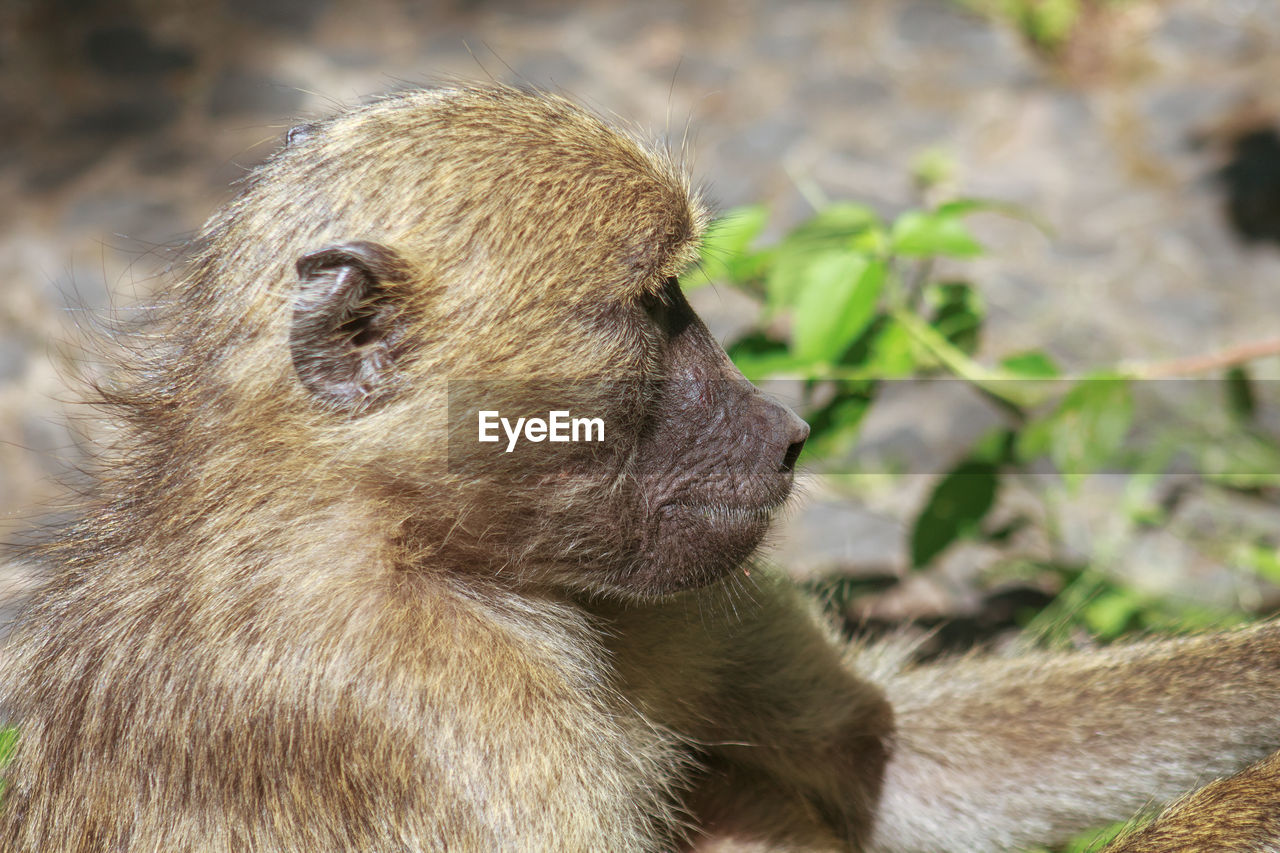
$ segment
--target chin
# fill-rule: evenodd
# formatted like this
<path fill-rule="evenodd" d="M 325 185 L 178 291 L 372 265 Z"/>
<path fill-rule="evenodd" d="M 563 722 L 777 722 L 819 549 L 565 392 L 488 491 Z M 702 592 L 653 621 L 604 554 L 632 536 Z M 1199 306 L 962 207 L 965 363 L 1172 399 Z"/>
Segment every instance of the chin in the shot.
<path fill-rule="evenodd" d="M 657 596 L 710 586 L 742 566 L 757 549 L 769 529 L 772 508 L 734 506 L 722 504 L 680 504 L 667 504 L 660 511 L 652 540 L 645 549 L 645 555 L 623 583 L 630 592 L 644 596 Z"/>

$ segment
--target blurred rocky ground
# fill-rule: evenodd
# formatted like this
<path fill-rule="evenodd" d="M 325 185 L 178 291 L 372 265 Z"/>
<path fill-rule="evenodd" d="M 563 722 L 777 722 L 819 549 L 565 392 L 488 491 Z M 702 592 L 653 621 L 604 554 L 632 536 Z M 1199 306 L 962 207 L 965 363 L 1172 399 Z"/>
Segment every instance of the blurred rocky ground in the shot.
<path fill-rule="evenodd" d="M 144 302 L 167 280 L 185 242 L 292 124 L 393 89 L 451 81 L 498 79 L 561 91 L 629 125 L 662 136 L 722 207 L 763 200 L 774 210 L 773 235 L 807 215 L 813 194 L 868 202 L 888 216 L 919 202 L 910 175 L 922 153 L 937 152 L 953 164 L 952 192 L 1016 202 L 1043 219 L 1050 233 L 993 217 L 974 219 L 991 253 L 957 270 L 978 285 L 989 311 L 984 357 L 1044 346 L 1075 371 L 1119 360 L 1185 357 L 1276 333 L 1280 284 L 1280 0 L 1135 0 L 1093 21 L 1065 61 L 1047 61 L 1016 32 L 943 0 L 731 0 L 555 3 L 380 0 L 135 0 L 0 0 L 0 192 L 7 201 L 0 209 L 0 540 L 16 541 L 31 524 L 70 502 L 58 481 L 76 480 L 88 462 L 93 418 L 77 401 L 79 378 L 95 369 L 82 340 L 102 315 Z M 776 536 L 775 556 L 802 578 L 832 571 L 902 574 L 906 567 L 904 526 L 929 488 L 926 476 L 853 484 L 839 478 L 813 478 L 806 501 Z M 1174 540 L 1107 537 L 1119 497 L 1103 478 L 1079 499 L 1073 536 L 1087 559 L 1107 543 L 1112 559 L 1152 586 L 1229 602 L 1250 596 L 1226 564 Z M 868 440 L 930 431 L 944 458 L 949 425 L 964 422 L 964 398 L 910 394 L 878 412 Z M 959 613 L 985 557 L 981 549 L 963 549 L 905 606 Z M 723 334 L 742 322 L 747 307 L 723 287 L 695 291 L 696 304 Z M 1228 531 L 1276 527 L 1269 513 L 1219 506 L 1200 509 Z M 15 567 L 0 582 L 11 607 L 32 579 Z"/>

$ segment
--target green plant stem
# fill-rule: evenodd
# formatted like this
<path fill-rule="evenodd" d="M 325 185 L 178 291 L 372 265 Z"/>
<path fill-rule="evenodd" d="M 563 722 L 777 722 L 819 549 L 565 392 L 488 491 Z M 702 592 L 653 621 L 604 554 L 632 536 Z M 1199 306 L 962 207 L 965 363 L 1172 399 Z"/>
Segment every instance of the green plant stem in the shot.
<path fill-rule="evenodd" d="M 957 377 L 973 385 L 994 398 L 1021 409 L 1032 408 L 1042 403 L 1052 395 L 1040 383 L 1036 383 L 1003 370 L 987 368 L 971 358 L 952 344 L 915 312 L 899 307 L 889 308 L 890 316 L 904 328 L 912 338 Z"/>

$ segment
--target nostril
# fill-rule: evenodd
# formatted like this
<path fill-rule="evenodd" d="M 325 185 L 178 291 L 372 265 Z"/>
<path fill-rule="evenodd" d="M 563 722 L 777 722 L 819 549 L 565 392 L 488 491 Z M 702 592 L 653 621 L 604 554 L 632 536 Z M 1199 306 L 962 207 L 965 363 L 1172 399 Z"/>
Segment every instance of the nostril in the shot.
<path fill-rule="evenodd" d="M 781 472 L 792 472 L 805 443 L 804 439 L 801 440 L 790 444 L 782 461 L 780 468 Z"/>

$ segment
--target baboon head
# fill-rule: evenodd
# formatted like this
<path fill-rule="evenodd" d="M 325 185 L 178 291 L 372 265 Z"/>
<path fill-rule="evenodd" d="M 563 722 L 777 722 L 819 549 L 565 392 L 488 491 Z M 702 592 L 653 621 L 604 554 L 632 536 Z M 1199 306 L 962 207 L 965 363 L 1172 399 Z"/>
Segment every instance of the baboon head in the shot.
<path fill-rule="evenodd" d="M 201 314 L 191 320 L 183 357 L 223 399 L 214 416 L 245 441 L 278 450 L 283 484 L 321 505 L 371 506 L 409 569 L 439 566 L 519 583 L 634 595 L 658 594 L 710 583 L 747 560 L 787 493 L 807 425 L 744 381 L 687 303 L 675 278 L 693 261 L 708 215 L 671 163 L 562 99 L 492 87 L 402 94 L 290 133 L 288 143 L 214 225 L 189 287 Z M 576 441 L 553 441 L 531 426 L 513 434 L 510 426 L 562 412 L 562 434 L 570 435 L 569 419 L 599 419 L 604 440 L 587 425 Z M 497 440 L 481 441 L 483 415 Z"/>

